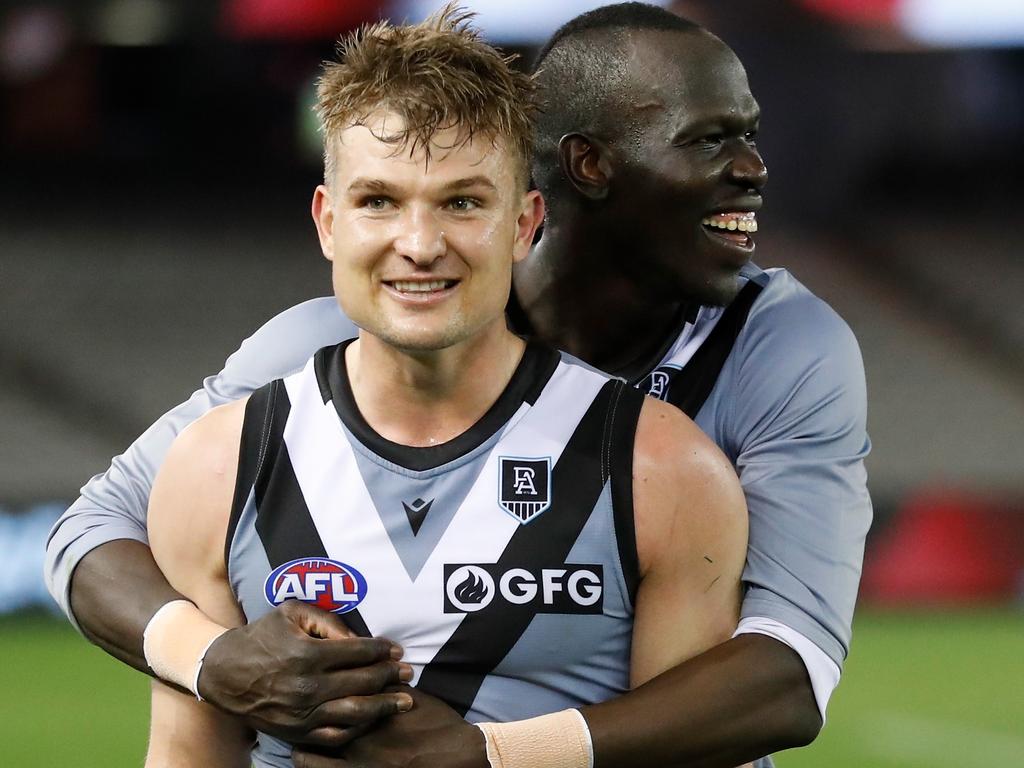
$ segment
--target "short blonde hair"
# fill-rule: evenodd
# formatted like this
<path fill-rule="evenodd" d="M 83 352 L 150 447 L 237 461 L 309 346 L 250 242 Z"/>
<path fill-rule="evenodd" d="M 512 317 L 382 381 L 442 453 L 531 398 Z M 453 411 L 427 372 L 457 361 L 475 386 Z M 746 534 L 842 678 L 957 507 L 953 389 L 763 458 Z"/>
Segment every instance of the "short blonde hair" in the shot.
<path fill-rule="evenodd" d="M 395 26 L 385 21 L 366 26 L 340 39 L 337 62 L 326 62 L 317 86 L 316 112 L 320 120 L 324 143 L 325 181 L 329 184 L 335 172 L 331 146 L 344 129 L 363 124 L 375 111 L 385 110 L 402 117 L 403 129 L 376 138 L 396 145 L 396 150 L 423 148 L 429 163 L 432 137 L 440 129 L 460 127 L 459 147 L 481 134 L 493 142 L 503 138 L 516 158 L 523 186 L 527 183 L 533 148 L 534 122 L 537 110 L 534 78 L 509 66 L 516 56 L 506 56 L 483 40 L 470 23 L 473 15 L 451 3 L 420 24 Z"/>

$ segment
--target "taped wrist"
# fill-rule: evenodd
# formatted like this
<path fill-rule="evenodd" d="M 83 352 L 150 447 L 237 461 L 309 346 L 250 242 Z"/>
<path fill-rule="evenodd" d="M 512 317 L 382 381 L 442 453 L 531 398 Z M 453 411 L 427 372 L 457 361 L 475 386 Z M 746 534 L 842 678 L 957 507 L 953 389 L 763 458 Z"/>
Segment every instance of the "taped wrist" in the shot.
<path fill-rule="evenodd" d="M 488 760 L 492 768 L 593 768 L 594 763 L 592 742 L 589 728 L 583 715 L 577 709 L 569 709 L 530 719 L 505 723 L 480 723 L 476 725 L 484 732 Z"/>
<path fill-rule="evenodd" d="M 146 626 L 143 637 L 143 648 L 146 661 L 156 676 L 163 680 L 180 686 L 192 692 L 198 699 L 203 700 L 198 691 L 198 679 L 206 653 L 214 641 L 227 630 L 207 617 L 192 602 L 185 600 L 175 600 L 164 605 L 155 613 Z"/>

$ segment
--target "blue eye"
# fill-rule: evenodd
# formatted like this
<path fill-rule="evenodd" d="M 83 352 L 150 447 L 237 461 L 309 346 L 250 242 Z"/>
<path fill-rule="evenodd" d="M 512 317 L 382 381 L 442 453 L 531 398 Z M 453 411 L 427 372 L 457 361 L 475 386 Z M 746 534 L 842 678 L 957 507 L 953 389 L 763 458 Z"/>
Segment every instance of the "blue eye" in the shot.
<path fill-rule="evenodd" d="M 468 212 L 473 210 L 479 206 L 479 201 L 468 197 L 457 197 L 448 201 L 448 208 L 457 212 Z"/>
<path fill-rule="evenodd" d="M 361 203 L 363 207 L 375 212 L 380 212 L 385 210 L 393 203 L 389 198 L 379 196 L 365 198 Z"/>

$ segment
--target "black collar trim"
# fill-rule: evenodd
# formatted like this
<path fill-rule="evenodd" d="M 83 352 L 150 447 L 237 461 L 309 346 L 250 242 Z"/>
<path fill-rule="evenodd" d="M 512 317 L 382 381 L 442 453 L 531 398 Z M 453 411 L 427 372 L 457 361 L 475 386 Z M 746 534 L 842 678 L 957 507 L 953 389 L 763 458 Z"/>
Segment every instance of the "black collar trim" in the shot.
<path fill-rule="evenodd" d="M 382 437 L 368 424 L 356 405 L 345 366 L 345 351 L 352 339 L 316 352 L 314 363 L 317 379 L 324 402 L 332 401 L 341 421 L 357 440 L 372 452 L 387 461 L 413 471 L 424 471 L 444 465 L 473 451 L 490 438 L 517 412 L 523 403 L 534 404 L 560 362 L 560 353 L 538 342 L 529 341 L 523 356 L 505 389 L 488 411 L 469 429 L 447 442 L 437 446 L 419 447 L 405 446 Z"/>

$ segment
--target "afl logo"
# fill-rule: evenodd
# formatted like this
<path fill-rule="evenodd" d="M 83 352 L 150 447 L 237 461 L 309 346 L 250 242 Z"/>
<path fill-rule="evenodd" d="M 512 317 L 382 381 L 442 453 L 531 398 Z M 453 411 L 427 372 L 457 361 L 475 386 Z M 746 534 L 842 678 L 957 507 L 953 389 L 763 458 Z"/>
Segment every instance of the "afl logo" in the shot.
<path fill-rule="evenodd" d="M 266 598 L 271 605 L 279 605 L 290 598 L 309 603 L 330 612 L 341 614 L 354 610 L 367 595 L 367 584 L 364 576 L 351 566 L 335 560 L 315 558 L 302 558 L 285 563 L 274 570 L 266 579 L 264 589 Z"/>

